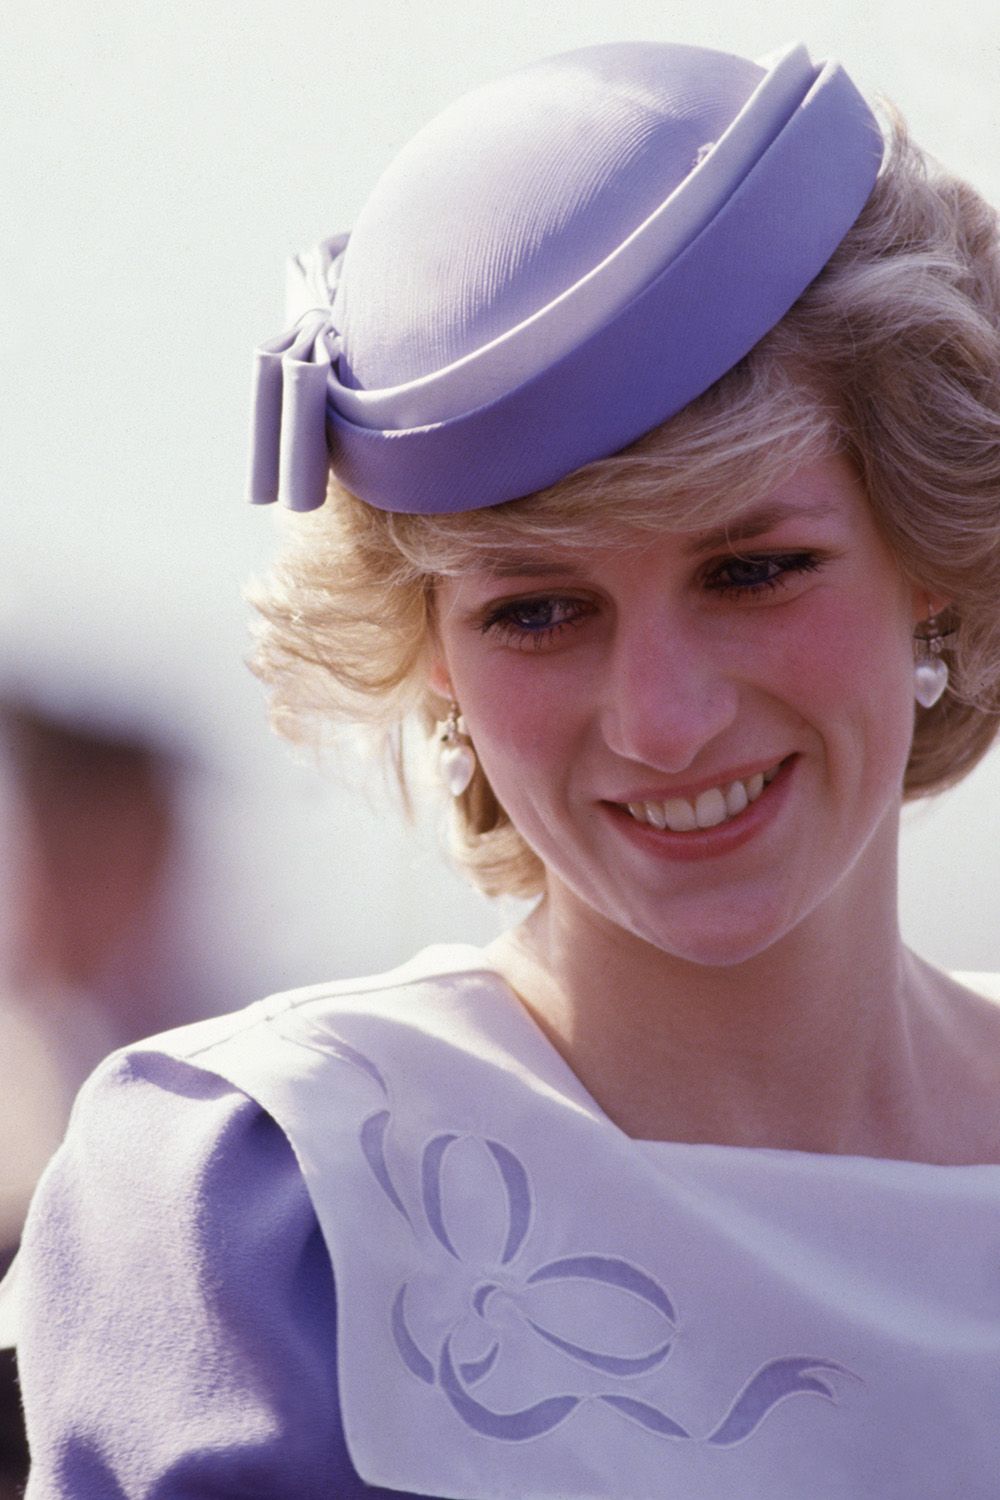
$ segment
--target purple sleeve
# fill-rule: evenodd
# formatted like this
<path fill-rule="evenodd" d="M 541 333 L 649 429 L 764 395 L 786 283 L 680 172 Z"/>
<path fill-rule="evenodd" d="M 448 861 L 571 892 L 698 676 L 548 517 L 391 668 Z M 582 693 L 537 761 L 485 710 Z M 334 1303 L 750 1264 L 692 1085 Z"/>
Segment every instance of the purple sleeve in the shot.
<path fill-rule="evenodd" d="M 33 1463 L 25 1500 L 182 1500 L 252 1496 L 304 1500 L 389 1495 L 360 1482 L 347 1454 L 339 1414 L 335 1357 L 335 1303 L 331 1265 L 302 1179 L 284 1134 L 253 1101 L 210 1074 L 168 1057 L 140 1053 L 110 1060 L 84 1087 L 68 1136 L 43 1179 L 26 1227 L 22 1257 L 22 1327 L 19 1361 Z"/>

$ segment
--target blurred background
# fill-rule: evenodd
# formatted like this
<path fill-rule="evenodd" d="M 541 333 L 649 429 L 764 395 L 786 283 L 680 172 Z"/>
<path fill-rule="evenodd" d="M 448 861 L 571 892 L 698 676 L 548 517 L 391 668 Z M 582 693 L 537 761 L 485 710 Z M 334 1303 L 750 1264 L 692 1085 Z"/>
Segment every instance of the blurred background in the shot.
<path fill-rule="evenodd" d="M 503 0 L 170 0 L 16 0 L 4 10 L 1 301 L 4 341 L 0 526 L 0 891 L 0 1152 L 20 1165 L 0 1181 L 0 1208 L 11 1236 L 34 1172 L 59 1130 L 71 1090 L 104 1049 L 129 1035 L 243 1003 L 269 990 L 390 966 L 427 941 L 485 939 L 511 914 L 480 899 L 441 863 L 436 816 L 406 834 L 383 787 L 300 764 L 266 730 L 261 691 L 248 672 L 244 580 L 265 569 L 276 538 L 272 516 L 242 503 L 250 355 L 255 342 L 282 329 L 285 256 L 349 225 L 377 175 L 418 126 L 463 90 L 539 55 L 614 38 L 689 40 L 755 56 L 800 37 L 818 57 L 838 55 L 865 89 L 897 101 L 922 143 L 1000 202 L 1000 21 L 991 0 L 915 9 L 907 0 L 762 0 L 705 7 L 700 0 Z M 907 818 L 903 856 L 903 924 L 916 949 L 947 967 L 1000 969 L 1000 760 L 992 759 L 961 788 Z"/>

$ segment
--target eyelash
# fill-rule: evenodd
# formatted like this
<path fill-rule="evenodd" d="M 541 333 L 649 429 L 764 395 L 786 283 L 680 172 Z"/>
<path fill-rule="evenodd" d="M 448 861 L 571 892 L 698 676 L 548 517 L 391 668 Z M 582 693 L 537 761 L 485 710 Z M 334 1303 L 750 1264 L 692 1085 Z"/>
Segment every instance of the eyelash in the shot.
<path fill-rule="evenodd" d="M 818 571 L 822 563 L 814 553 L 796 553 L 732 556 L 721 563 L 710 577 L 707 587 L 733 600 L 752 595 L 760 596 L 785 586 L 790 579 L 799 575 Z M 722 572 L 735 567 L 775 567 L 779 570 L 771 576 L 760 580 L 755 584 L 742 583 L 721 584 L 715 581 Z"/>
<path fill-rule="evenodd" d="M 478 626 L 484 635 L 493 635 L 500 643 L 526 649 L 539 649 L 593 613 L 595 607 L 586 601 L 560 596 L 541 595 L 536 597 L 511 601 L 492 608 Z M 536 628 L 517 623 L 517 616 L 547 606 L 551 609 L 566 607 L 571 611 L 569 618 Z"/>
<path fill-rule="evenodd" d="M 500 643 L 524 649 L 540 649 L 593 614 L 598 606 L 584 600 L 571 596 L 542 594 L 499 604 L 489 610 L 478 626 L 482 634 L 494 636 Z M 739 556 L 730 557 L 714 567 L 704 580 L 704 586 L 711 593 L 736 601 L 763 597 L 783 588 L 795 576 L 818 571 L 823 564 L 813 553 L 788 553 Z M 735 567 L 754 568 L 777 568 L 776 572 L 755 582 L 724 582 L 724 574 Z M 524 617 L 534 610 L 546 610 L 550 613 L 561 608 L 569 610 L 568 618 L 534 628 L 524 623 Z M 519 615 L 523 623 L 516 622 Z"/>

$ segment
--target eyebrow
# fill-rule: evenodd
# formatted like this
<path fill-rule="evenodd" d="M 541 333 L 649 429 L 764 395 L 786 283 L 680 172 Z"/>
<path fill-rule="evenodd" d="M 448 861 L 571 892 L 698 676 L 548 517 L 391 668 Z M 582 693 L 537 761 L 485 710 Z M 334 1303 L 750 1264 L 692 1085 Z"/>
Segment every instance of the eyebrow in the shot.
<path fill-rule="evenodd" d="M 738 514 L 722 526 L 700 532 L 689 541 L 684 550 L 690 555 L 728 547 L 752 540 L 769 532 L 785 522 L 810 521 L 828 518 L 838 513 L 838 508 L 833 502 L 821 500 L 810 506 L 773 504 L 762 506 L 748 512 Z"/>
<path fill-rule="evenodd" d="M 698 532 L 689 539 L 684 549 L 689 556 L 745 543 L 765 534 L 787 521 L 812 521 L 827 518 L 838 513 L 838 507 L 834 503 L 821 500 L 810 506 L 770 504 L 737 515 L 721 526 Z M 539 557 L 537 550 L 529 554 L 514 551 L 500 554 L 490 561 L 487 571 L 494 578 L 523 577 L 545 577 L 557 573 L 572 576 L 583 576 L 587 570 L 586 554 L 579 560 L 572 554 L 565 553 Z"/>
<path fill-rule="evenodd" d="M 486 570 L 491 577 L 501 578 L 510 577 L 542 577 L 558 573 L 581 577 L 586 570 L 567 556 L 554 555 L 540 560 L 536 554 L 524 555 L 513 553 L 490 561 Z"/>

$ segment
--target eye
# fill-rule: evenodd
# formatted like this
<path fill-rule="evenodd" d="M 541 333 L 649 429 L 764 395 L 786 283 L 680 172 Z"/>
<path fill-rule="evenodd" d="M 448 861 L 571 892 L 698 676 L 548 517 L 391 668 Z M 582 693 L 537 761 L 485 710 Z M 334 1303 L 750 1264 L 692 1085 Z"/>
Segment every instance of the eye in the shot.
<path fill-rule="evenodd" d="M 820 560 L 814 553 L 793 553 L 746 556 L 732 556 L 713 566 L 706 577 L 706 587 L 713 592 L 731 598 L 761 597 L 784 587 L 797 576 L 818 571 L 822 565 Z"/>
<path fill-rule="evenodd" d="M 484 635 L 491 635 L 502 643 L 525 649 L 540 649 L 593 614 L 595 606 L 588 601 L 573 597 L 540 595 L 503 602 L 489 608 L 480 622 L 479 628 Z"/>

